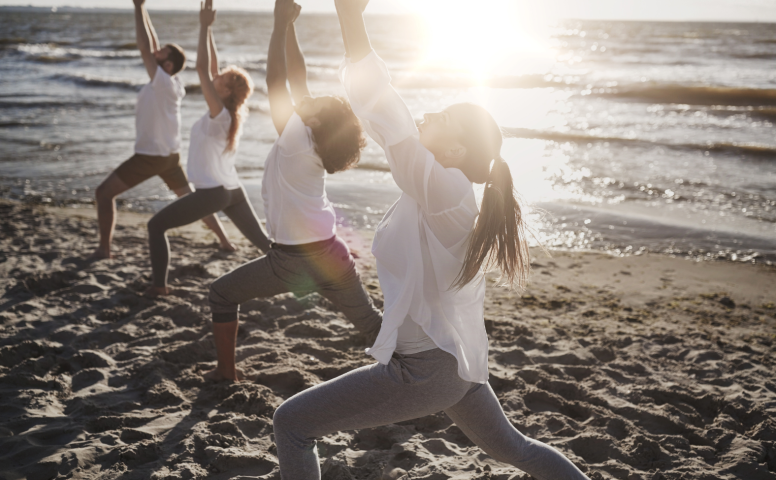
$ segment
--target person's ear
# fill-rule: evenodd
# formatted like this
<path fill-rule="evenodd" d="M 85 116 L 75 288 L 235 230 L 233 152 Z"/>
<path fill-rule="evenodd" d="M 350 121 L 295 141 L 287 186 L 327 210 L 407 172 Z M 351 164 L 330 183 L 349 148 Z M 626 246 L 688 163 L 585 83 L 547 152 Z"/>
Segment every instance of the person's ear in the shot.
<path fill-rule="evenodd" d="M 172 61 L 168 60 L 164 60 L 162 67 L 164 71 L 170 75 L 172 75 L 173 65 Z"/>
<path fill-rule="evenodd" d="M 321 124 L 320 120 L 315 116 L 311 116 L 306 119 L 305 124 L 310 127 L 312 128 L 316 128 L 320 126 Z"/>

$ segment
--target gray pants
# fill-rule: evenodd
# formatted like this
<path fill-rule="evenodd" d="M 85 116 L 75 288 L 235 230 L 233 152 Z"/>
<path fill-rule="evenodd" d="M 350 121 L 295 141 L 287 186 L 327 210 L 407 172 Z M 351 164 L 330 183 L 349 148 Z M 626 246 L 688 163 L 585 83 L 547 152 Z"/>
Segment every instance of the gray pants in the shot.
<path fill-rule="evenodd" d="M 509 423 L 490 385 L 466 382 L 458 376 L 456 358 L 438 348 L 419 353 L 405 355 L 395 354 L 388 365 L 376 364 L 365 366 L 299 393 L 283 403 L 274 414 L 274 431 L 282 480 L 305 480 L 320 479 L 319 463 L 315 446 L 315 438 L 341 431 L 368 428 L 409 420 L 444 411 L 471 440 L 494 459 L 514 466 L 540 480 L 590 480 L 561 453 L 546 444 L 525 437 Z"/>
<path fill-rule="evenodd" d="M 363 335 L 365 344 L 375 339 L 381 326 L 382 316 L 364 289 L 355 266 L 355 262 L 345 242 L 337 236 L 331 240 L 310 245 L 310 249 L 300 245 L 300 252 L 288 252 L 276 247 L 271 248 L 265 256 L 245 264 L 217 279 L 211 286 L 209 298 L 214 323 L 235 322 L 238 318 L 239 305 L 251 299 L 271 297 L 283 293 L 292 292 L 298 295 L 317 292 L 332 302 Z"/>
<path fill-rule="evenodd" d="M 180 198 L 159 211 L 148 223 L 149 245 L 154 286 L 166 287 L 170 256 L 169 243 L 166 234 L 167 230 L 190 224 L 216 212 L 223 211 L 246 238 L 255 246 L 263 251 L 268 251 L 270 243 L 242 187 L 236 189 L 228 190 L 223 187 L 197 190 Z"/>

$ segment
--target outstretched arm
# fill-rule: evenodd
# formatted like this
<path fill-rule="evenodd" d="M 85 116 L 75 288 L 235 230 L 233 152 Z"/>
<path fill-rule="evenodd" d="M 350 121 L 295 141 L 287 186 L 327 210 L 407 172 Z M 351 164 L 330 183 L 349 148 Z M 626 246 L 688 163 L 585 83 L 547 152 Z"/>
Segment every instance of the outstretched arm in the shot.
<path fill-rule="evenodd" d="M 369 0 L 335 0 L 335 4 L 340 23 L 343 39 L 346 49 L 346 54 L 352 62 L 357 62 L 369 54 L 372 50 L 363 17 L 363 13 Z"/>
<path fill-rule="evenodd" d="M 145 11 L 144 0 L 133 0 L 135 7 L 136 39 L 137 46 L 140 52 L 145 67 L 151 79 L 153 80 L 158 66 L 157 62 L 151 47 L 152 43 L 151 36 L 148 26 L 150 23 L 150 18 L 146 24 L 147 13 Z"/>
<path fill-rule="evenodd" d="M 274 14 L 275 20 L 267 57 L 267 71 L 266 80 L 272 120 L 279 135 L 282 133 L 289 119 L 294 112 L 293 104 L 287 87 L 286 48 L 287 31 L 295 16 L 295 4 L 293 0 L 276 0 Z"/>
<path fill-rule="evenodd" d="M 305 59 L 298 42 L 295 29 L 295 24 L 291 23 L 287 29 L 286 48 L 286 54 L 288 81 L 290 86 L 291 94 L 295 104 L 299 105 L 304 97 L 311 95 L 307 83 L 307 72 L 305 63 Z M 297 19 L 301 10 L 301 6 L 297 5 L 295 10 Z"/>
<path fill-rule="evenodd" d="M 409 110 L 399 95 L 391 86 L 391 78 L 384 61 L 372 52 L 362 15 L 365 0 L 335 0 L 344 40 L 349 58 L 344 60 L 340 68 L 340 77 L 352 108 L 367 132 L 385 151 L 390 170 L 397 185 L 418 203 L 425 212 L 436 213 L 460 204 L 462 200 L 462 194 L 471 191 L 471 184 L 454 169 L 446 169 L 436 162 L 432 154 L 416 139 L 417 128 Z"/>
<path fill-rule="evenodd" d="M 151 48 L 152 52 L 156 52 L 160 50 L 160 46 L 157 34 L 150 19 L 150 16 L 147 10 L 144 7 L 143 11 L 146 24 L 148 30 L 150 34 Z"/>
<path fill-rule="evenodd" d="M 210 51 L 210 55 L 211 75 L 214 79 L 219 73 L 219 60 L 213 33 L 212 29 L 211 27 L 209 37 Z"/>
<path fill-rule="evenodd" d="M 210 117 L 214 119 L 223 109 L 223 104 L 216 91 L 211 74 L 211 64 L 213 60 L 210 56 L 211 48 L 209 41 L 212 36 L 211 26 L 215 19 L 216 11 L 212 9 L 212 0 L 207 0 L 201 5 L 200 18 L 200 30 L 196 66 L 200 81 L 201 88 L 210 112 Z"/>

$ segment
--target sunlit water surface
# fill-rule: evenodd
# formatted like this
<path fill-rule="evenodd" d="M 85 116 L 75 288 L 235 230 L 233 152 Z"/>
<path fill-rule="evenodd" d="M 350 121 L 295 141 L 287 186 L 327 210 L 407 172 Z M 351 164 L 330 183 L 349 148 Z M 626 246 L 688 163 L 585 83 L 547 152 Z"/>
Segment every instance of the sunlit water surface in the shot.
<path fill-rule="evenodd" d="M 443 26 L 408 17 L 374 16 L 367 19 L 376 51 L 389 63 L 396 86 L 416 118 L 456 102 L 473 101 L 488 107 L 507 134 L 503 150 L 542 242 L 553 247 L 602 249 L 618 253 L 661 252 L 707 258 L 770 262 L 776 260 L 776 143 L 773 126 L 776 110 L 776 27 L 765 24 L 725 24 L 569 21 L 555 24 L 495 30 L 488 49 L 483 48 L 484 29 L 473 20 L 470 36 L 454 35 Z M 133 14 L 0 9 L 0 195 L 52 204 L 91 205 L 95 186 L 133 151 L 135 95 L 147 78 L 135 48 Z M 260 192 L 264 160 L 275 139 L 263 85 L 272 18 L 265 14 L 220 12 L 214 29 L 223 65 L 235 63 L 249 70 L 259 88 L 250 101 L 251 113 L 240 145 L 238 168 L 255 208 L 263 215 Z M 382 152 L 371 140 L 357 169 L 328 177 L 328 191 L 343 225 L 372 228 L 400 193 L 392 181 Z M 343 51 L 336 16 L 304 15 L 297 21 L 300 40 L 307 56 L 311 87 L 315 94 L 343 94 L 336 75 Z M 189 92 L 182 104 L 185 160 L 190 129 L 206 108 L 193 70 L 198 22 L 195 13 L 151 13 L 161 40 L 179 43 L 189 52 L 188 69 L 181 74 Z M 122 195 L 121 209 L 156 212 L 174 197 L 157 178 Z M 513 11 L 499 21 L 509 23 Z"/>

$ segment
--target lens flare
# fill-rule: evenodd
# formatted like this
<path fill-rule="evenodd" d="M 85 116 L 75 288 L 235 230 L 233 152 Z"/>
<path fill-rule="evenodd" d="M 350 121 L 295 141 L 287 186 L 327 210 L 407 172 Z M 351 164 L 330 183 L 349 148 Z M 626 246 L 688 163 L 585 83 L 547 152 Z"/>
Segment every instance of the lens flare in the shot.
<path fill-rule="evenodd" d="M 476 79 L 485 80 L 495 74 L 517 75 L 536 71 L 536 60 L 548 61 L 553 56 L 548 44 L 549 32 L 549 17 L 540 7 L 532 6 L 513 0 L 480 0 L 476 2 L 440 0 L 423 0 L 412 2 L 406 1 L 408 9 L 421 17 L 423 25 L 427 29 L 428 37 L 423 63 L 428 66 L 442 66 L 472 75 Z"/>

